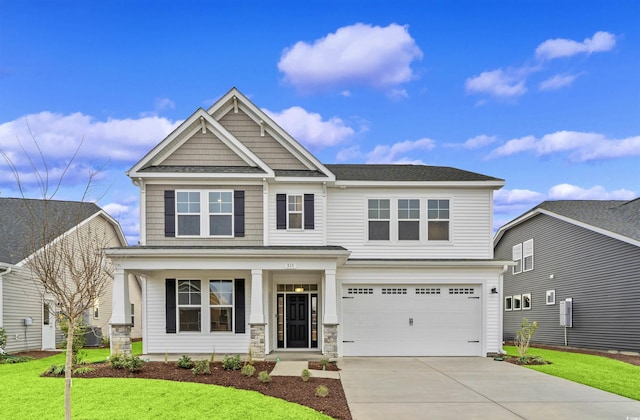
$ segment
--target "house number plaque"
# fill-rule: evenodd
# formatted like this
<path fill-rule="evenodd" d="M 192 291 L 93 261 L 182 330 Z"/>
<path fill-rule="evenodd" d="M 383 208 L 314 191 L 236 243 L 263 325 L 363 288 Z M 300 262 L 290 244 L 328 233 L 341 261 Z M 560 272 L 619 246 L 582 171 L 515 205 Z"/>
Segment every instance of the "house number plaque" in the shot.
<path fill-rule="evenodd" d="M 294 263 L 285 263 L 285 268 L 288 269 L 296 269 L 296 264 Z"/>

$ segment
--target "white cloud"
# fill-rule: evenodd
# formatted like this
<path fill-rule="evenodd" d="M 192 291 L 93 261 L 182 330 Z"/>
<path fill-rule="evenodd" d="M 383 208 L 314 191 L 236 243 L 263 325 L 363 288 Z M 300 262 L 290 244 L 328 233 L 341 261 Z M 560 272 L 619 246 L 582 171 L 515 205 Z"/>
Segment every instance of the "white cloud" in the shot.
<path fill-rule="evenodd" d="M 159 111 L 167 109 L 175 109 L 175 102 L 168 98 L 159 98 L 155 100 L 155 109 Z"/>
<path fill-rule="evenodd" d="M 596 133 L 569 131 L 558 131 L 539 138 L 531 136 L 509 140 L 503 145 L 493 150 L 486 158 L 493 158 L 506 156 L 529 151 L 541 156 L 563 153 L 568 153 L 569 161 L 580 162 L 619 158 L 633 156 L 640 156 L 640 136 L 630 137 L 623 139 L 611 139 L 602 134 Z"/>
<path fill-rule="evenodd" d="M 580 74 L 573 74 L 571 75 L 556 75 L 541 82 L 540 81 L 539 88 L 541 90 L 556 90 L 565 87 L 570 86 L 573 82 Z"/>
<path fill-rule="evenodd" d="M 408 92 L 404 89 L 392 89 L 387 92 L 387 96 L 391 99 L 397 100 L 409 98 Z"/>
<path fill-rule="evenodd" d="M 356 161 L 363 157 L 363 153 L 360 150 L 359 146 L 356 145 L 339 151 L 336 156 L 336 160 L 339 162 Z"/>
<path fill-rule="evenodd" d="M 476 149 L 481 148 L 495 142 L 496 138 L 495 136 L 490 136 L 482 134 L 469 139 L 462 146 L 466 149 Z"/>
<path fill-rule="evenodd" d="M 611 191 L 607 191 L 604 187 L 597 185 L 591 188 L 586 189 L 573 185 L 564 183 L 554 186 L 549 190 L 548 197 L 553 200 L 630 200 L 636 197 L 636 193 L 630 190 L 622 189 Z"/>
<path fill-rule="evenodd" d="M 323 122 L 321 115 L 317 113 L 309 112 L 299 106 L 295 106 L 277 113 L 262 109 L 290 134 L 296 139 L 304 144 L 313 148 L 318 149 L 339 144 L 343 142 L 355 133 L 354 129 L 346 125 L 344 121 L 337 117 L 332 117 Z"/>
<path fill-rule="evenodd" d="M 343 87 L 355 84 L 384 88 L 401 84 L 412 80 L 415 76 L 410 66 L 413 61 L 422 59 L 423 54 L 408 31 L 408 27 L 395 24 L 383 27 L 358 23 L 343 27 L 311 43 L 300 41 L 284 51 L 278 65 L 279 70 L 283 72 L 287 81 L 301 90 L 314 90 L 329 87 Z"/>
<path fill-rule="evenodd" d="M 406 155 L 422 151 L 429 151 L 435 148 L 435 141 L 427 138 L 423 138 L 415 141 L 407 141 L 396 143 L 392 145 L 377 145 L 371 152 L 367 153 L 367 163 L 407 163 L 422 164 L 422 160 Z"/>
<path fill-rule="evenodd" d="M 599 31 L 594 34 L 592 38 L 587 38 L 580 42 L 568 39 L 560 38 L 547 40 L 540 44 L 535 50 L 535 54 L 538 59 L 545 60 L 549 60 L 561 57 L 567 57 L 582 53 L 590 54 L 596 52 L 602 52 L 609 51 L 615 47 L 616 41 L 615 35 L 603 31 Z"/>
<path fill-rule="evenodd" d="M 523 95 L 527 90 L 525 83 L 525 76 L 522 72 L 514 71 L 504 71 L 501 69 L 484 72 L 477 76 L 467 78 L 465 82 L 465 88 L 467 93 L 482 93 L 501 98 L 505 98 Z"/>
<path fill-rule="evenodd" d="M 545 199 L 545 195 L 541 193 L 525 189 L 512 189 L 514 190 L 501 189 L 494 192 L 494 213 L 501 214 L 517 212 L 522 212 L 536 205 Z"/>

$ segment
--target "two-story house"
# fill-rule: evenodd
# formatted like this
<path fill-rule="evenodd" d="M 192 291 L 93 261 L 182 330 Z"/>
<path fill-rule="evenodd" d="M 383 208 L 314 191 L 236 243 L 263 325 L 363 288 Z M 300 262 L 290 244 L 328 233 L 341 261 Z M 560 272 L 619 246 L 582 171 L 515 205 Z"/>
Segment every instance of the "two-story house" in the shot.
<path fill-rule="evenodd" d="M 492 242 L 492 192 L 503 186 L 504 180 L 452 168 L 415 165 L 324 165 L 234 87 L 207 111 L 199 109 L 128 171 L 128 175 L 140 190 L 140 246 L 109 249 L 108 254 L 117 264 L 114 306 L 121 310 L 112 316 L 112 352 L 128 349 L 127 276 L 130 272 L 143 278 L 143 351 L 148 354 L 181 353 L 249 353 L 258 358 L 272 352 L 304 349 L 320 351 L 330 357 L 357 355 L 450 355 L 479 356 L 500 351 L 502 342 L 499 294 L 502 271 L 511 262 L 494 260 Z"/>

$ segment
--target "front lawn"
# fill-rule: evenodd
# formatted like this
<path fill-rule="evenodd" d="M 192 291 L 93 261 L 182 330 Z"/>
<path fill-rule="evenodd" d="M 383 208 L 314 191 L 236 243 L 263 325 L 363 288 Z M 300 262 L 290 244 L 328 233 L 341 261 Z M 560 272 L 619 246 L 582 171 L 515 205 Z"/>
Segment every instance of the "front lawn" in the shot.
<path fill-rule="evenodd" d="M 620 395 L 640 401 L 640 367 L 605 357 L 599 356 L 551 350 L 534 348 L 530 348 L 528 354 L 532 356 L 540 356 L 553 364 L 541 365 L 531 365 L 526 367 L 535 370 Z M 505 346 L 508 355 L 515 356 L 519 355 L 515 346 Z"/>
<path fill-rule="evenodd" d="M 118 379 L 102 378 L 90 379 L 74 378 L 72 393 L 73 418 L 110 419 L 178 418 L 185 419 L 216 418 L 235 419 L 328 419 L 328 417 L 306 407 L 263 395 L 257 392 L 240 390 L 217 386 L 192 383 L 141 379 Z M 45 359 L 33 360 L 25 363 L 0 365 L 0 398 L 3 414 L 10 418 L 64 419 L 64 378 L 39 377 L 41 373 L 52 364 L 64 364 L 64 354 L 59 354 Z M 94 361 L 104 360 L 108 355 L 108 349 L 87 350 L 89 360 Z M 140 343 L 134 343 L 133 354 L 140 354 Z"/>

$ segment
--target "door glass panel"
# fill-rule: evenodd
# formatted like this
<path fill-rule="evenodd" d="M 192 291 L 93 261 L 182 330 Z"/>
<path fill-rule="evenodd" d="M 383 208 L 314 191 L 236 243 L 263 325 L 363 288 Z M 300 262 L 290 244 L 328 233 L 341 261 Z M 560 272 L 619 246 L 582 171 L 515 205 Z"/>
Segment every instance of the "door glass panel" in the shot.
<path fill-rule="evenodd" d="M 46 301 L 43 305 L 43 324 L 46 325 L 50 325 L 50 307 L 48 303 Z"/>

